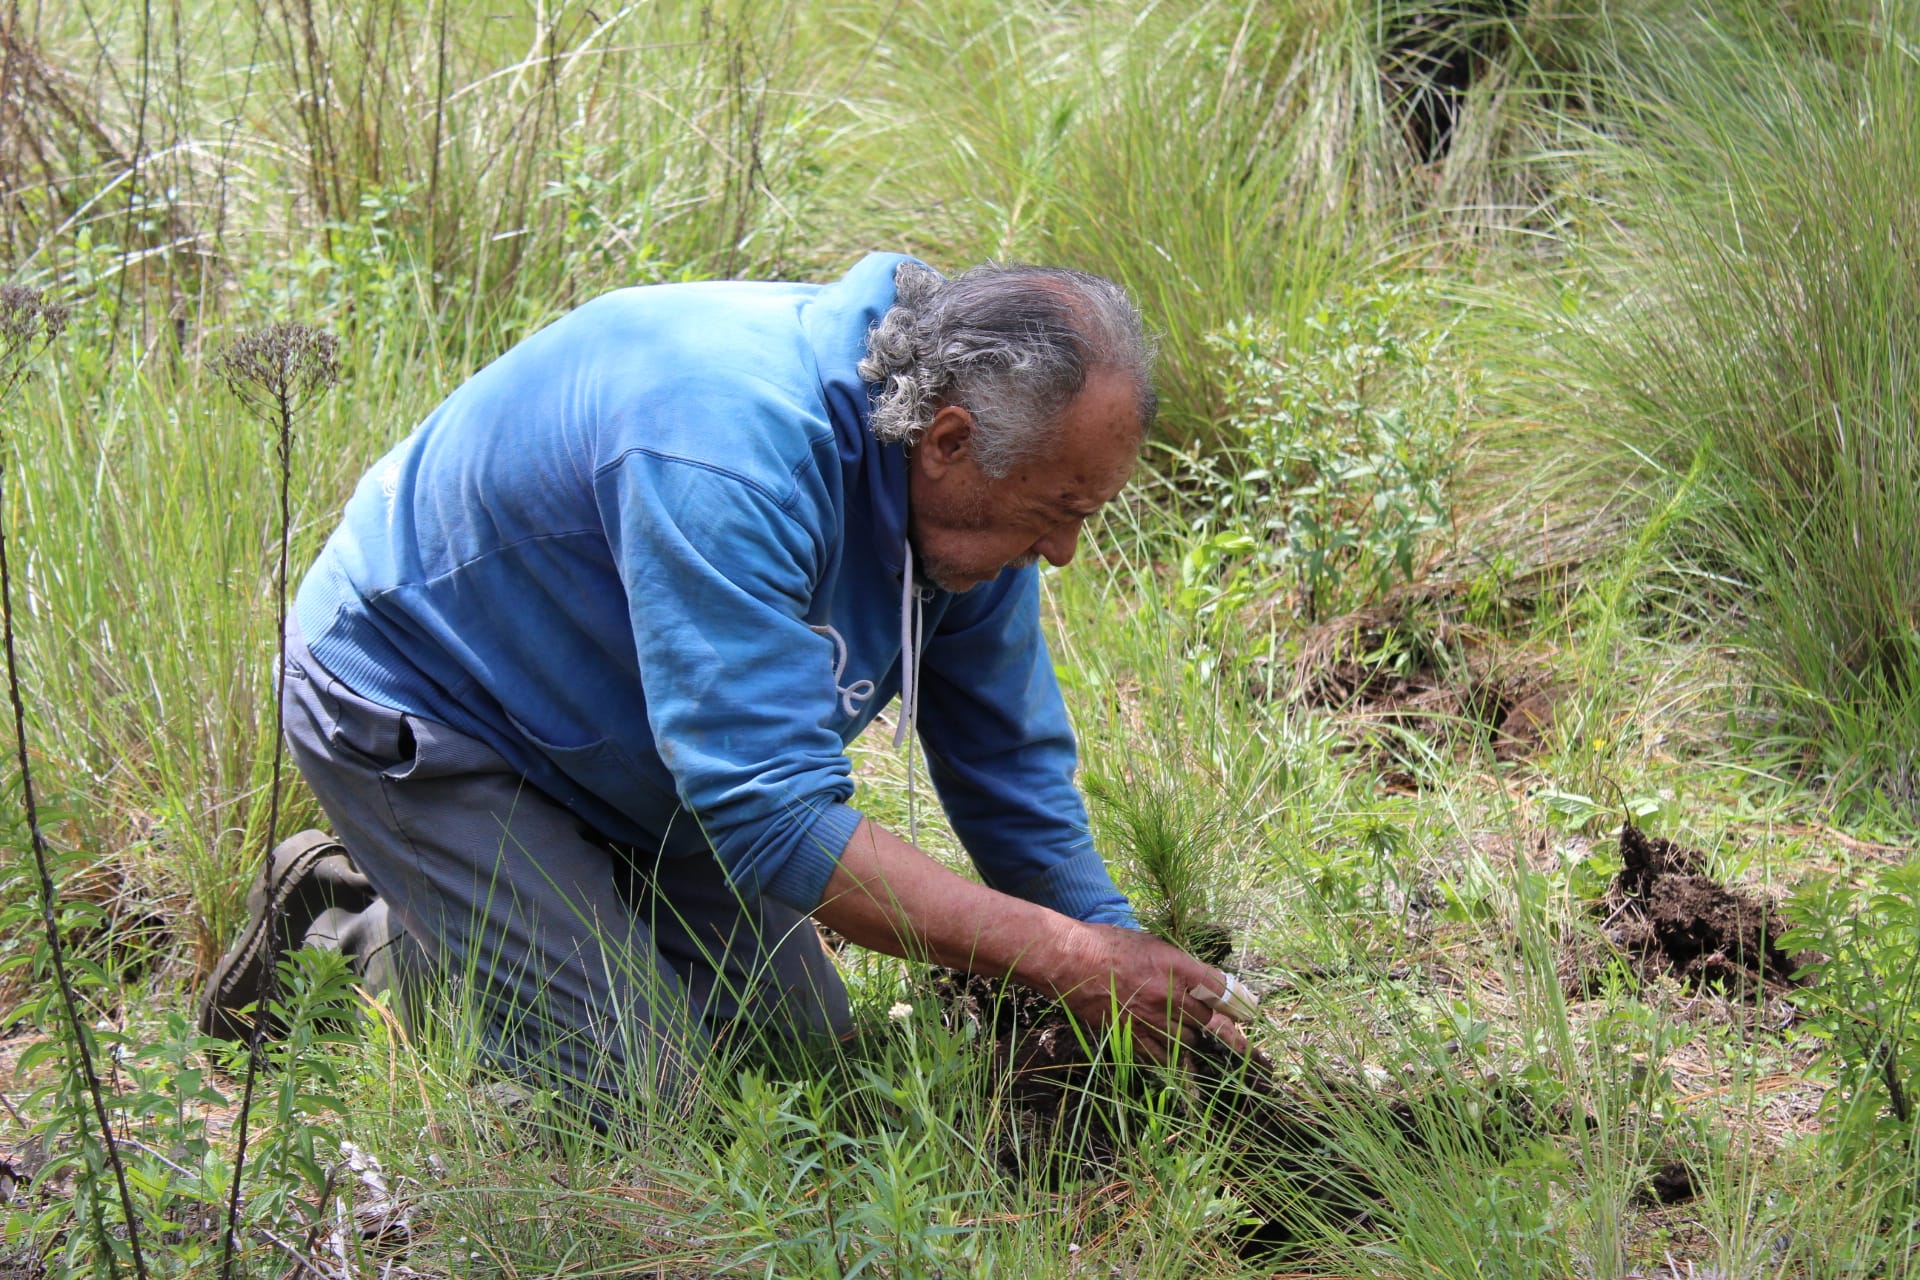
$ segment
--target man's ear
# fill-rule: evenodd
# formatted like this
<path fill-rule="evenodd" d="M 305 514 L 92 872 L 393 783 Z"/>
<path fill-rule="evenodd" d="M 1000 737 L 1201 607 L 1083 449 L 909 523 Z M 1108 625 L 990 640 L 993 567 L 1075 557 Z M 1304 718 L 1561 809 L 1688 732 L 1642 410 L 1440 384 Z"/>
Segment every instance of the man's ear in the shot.
<path fill-rule="evenodd" d="M 974 423 L 971 413 L 963 407 L 949 404 L 940 407 L 916 444 L 914 451 L 915 461 L 928 476 L 936 479 L 971 456 L 971 437 Z"/>

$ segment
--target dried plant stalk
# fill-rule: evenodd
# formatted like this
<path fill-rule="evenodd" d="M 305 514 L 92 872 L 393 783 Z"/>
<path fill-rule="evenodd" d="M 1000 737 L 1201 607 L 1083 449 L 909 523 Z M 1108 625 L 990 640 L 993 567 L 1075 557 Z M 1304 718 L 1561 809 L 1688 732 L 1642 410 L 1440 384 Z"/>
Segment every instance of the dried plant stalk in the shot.
<path fill-rule="evenodd" d="M 16 647 L 10 571 L 4 525 L 0 519 L 0 633 L 4 638 L 8 692 L 12 708 L 23 806 L 39 884 L 42 916 L 56 982 L 107 1159 L 114 1175 L 126 1225 L 130 1254 L 136 1275 L 145 1280 L 146 1274 L 137 1221 L 123 1164 L 114 1137 L 85 1024 L 68 971 L 57 916 L 57 889 L 39 816 L 27 747 L 23 692 Z M 69 317 L 68 307 L 46 300 L 39 290 L 15 284 L 0 286 L 0 411 L 4 410 L 35 357 L 64 330 Z M 94 1228 L 110 1274 L 118 1275 L 116 1253 L 96 1201 Z M 6 457 L 0 449 L 0 513 L 5 511 Z"/>
<path fill-rule="evenodd" d="M 339 340 L 332 334 L 297 322 L 281 322 L 242 335 L 216 357 L 213 366 L 250 416 L 276 431 L 279 487 L 279 542 L 276 575 L 276 694 L 274 704 L 274 747 L 263 867 L 271 859 L 278 825 L 284 764 L 284 679 L 280 676 L 286 653 L 286 606 L 290 528 L 290 482 L 295 419 L 338 379 Z M 222 1248 L 221 1280 L 231 1280 L 253 1095 L 263 1053 L 268 1006 L 274 998 L 281 956 L 278 920 L 266 922 L 266 984 L 254 1018 L 240 1108 L 236 1123 L 236 1152 Z"/>

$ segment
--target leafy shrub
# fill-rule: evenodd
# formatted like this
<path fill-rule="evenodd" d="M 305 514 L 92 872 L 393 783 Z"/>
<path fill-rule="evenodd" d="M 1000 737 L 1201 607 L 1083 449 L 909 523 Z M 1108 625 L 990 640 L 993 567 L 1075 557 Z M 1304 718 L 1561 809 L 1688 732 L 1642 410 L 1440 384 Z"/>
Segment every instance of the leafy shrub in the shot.
<path fill-rule="evenodd" d="M 111 1056 L 113 1087 L 106 1100 L 127 1175 L 150 1274 L 202 1273 L 220 1253 L 232 1189 L 234 1153 L 209 1125 L 209 1110 L 228 1103 L 208 1060 L 236 1049 L 196 1033 L 183 1012 L 168 1011 L 157 1029 L 90 1029 Z M 301 1239 L 324 1229 L 335 1173 L 331 1168 L 343 1115 L 338 1064 L 341 1047 L 359 1038 L 352 1026 L 359 1002 L 343 955 L 305 949 L 284 959 L 277 1011 L 288 1030 L 269 1050 L 272 1123 L 248 1157 L 239 1231 L 242 1244 L 254 1249 L 270 1238 Z M 5 1233 L 69 1274 L 101 1273 L 130 1263 L 127 1238 L 105 1153 L 85 1125 L 85 1101 L 68 1030 L 31 1046 L 22 1057 L 23 1070 L 45 1062 L 54 1066 L 51 1082 L 29 1093 L 22 1110 L 39 1116 L 29 1141 L 50 1157 L 35 1173 L 36 1184 L 52 1187 L 71 1175 L 72 1194 L 9 1210 Z M 81 992 L 95 999 L 114 988 L 109 975 L 84 959 L 73 966 Z M 27 1016 L 57 1030 L 62 1012 L 48 985 L 23 1009 Z M 71 922 L 99 909 L 71 902 L 62 908 Z M 92 1221 L 106 1225 L 103 1232 L 75 1228 Z"/>
<path fill-rule="evenodd" d="M 1425 301 L 1407 284 L 1376 283 L 1339 290 L 1308 314 L 1302 335 L 1289 335 L 1265 320 L 1243 319 L 1209 338 L 1225 352 L 1229 374 L 1230 460 L 1235 466 L 1209 472 L 1213 502 L 1201 519 L 1201 539 L 1187 557 L 1185 584 L 1191 600 L 1208 571 L 1239 572 L 1250 562 L 1274 577 L 1294 579 L 1306 618 L 1316 620 L 1359 605 L 1416 576 L 1435 536 L 1452 528 L 1448 487 L 1459 465 L 1464 420 L 1472 398 L 1471 381 L 1447 360 L 1447 329 L 1415 314 L 1415 303 Z"/>

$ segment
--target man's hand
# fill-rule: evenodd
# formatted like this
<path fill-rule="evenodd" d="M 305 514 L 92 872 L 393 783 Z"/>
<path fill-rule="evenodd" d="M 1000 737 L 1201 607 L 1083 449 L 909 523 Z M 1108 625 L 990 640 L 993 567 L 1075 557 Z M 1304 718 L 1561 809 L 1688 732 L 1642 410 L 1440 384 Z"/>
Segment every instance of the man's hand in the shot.
<path fill-rule="evenodd" d="M 1076 1016 L 1093 1025 L 1106 1025 L 1117 1018 L 1131 1022 L 1143 1051 L 1164 1060 L 1175 1037 L 1190 1041 L 1209 1031 L 1238 1052 L 1247 1051 L 1247 1040 L 1236 1024 L 1192 994 L 1197 989 L 1222 994 L 1226 989 L 1225 974 L 1152 935 L 1116 926 L 1088 924 L 963 879 L 870 819 L 862 821 L 841 856 L 814 916 L 859 945 L 906 958 L 931 961 L 991 977 L 1009 977 L 1062 999 Z"/>
<path fill-rule="evenodd" d="M 1219 993 L 1226 991 L 1225 975 L 1166 942 L 1145 933 L 1116 926 L 1080 924 L 1081 935 L 1044 982 L 1077 1017 L 1093 1025 L 1104 1025 L 1118 1018 L 1132 1021 L 1139 1042 L 1151 1056 L 1164 1060 L 1176 1035 L 1190 1041 L 1201 1031 L 1212 1033 L 1237 1052 L 1248 1052 L 1248 1042 L 1238 1025 L 1224 1013 L 1217 1012 L 1192 993 L 1199 989 Z"/>

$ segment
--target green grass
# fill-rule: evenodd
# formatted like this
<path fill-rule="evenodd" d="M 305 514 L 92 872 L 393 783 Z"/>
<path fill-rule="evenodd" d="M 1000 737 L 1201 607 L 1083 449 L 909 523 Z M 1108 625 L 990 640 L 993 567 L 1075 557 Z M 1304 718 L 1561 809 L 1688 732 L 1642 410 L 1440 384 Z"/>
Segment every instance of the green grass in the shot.
<path fill-rule="evenodd" d="M 1758 681 L 1805 750 L 1803 767 L 1855 801 L 1912 808 L 1914 753 L 1920 749 L 1920 650 L 1914 649 L 1920 470 L 1913 425 L 1920 392 L 1914 361 L 1920 282 L 1908 245 L 1919 232 L 1920 68 L 1913 55 L 1914 15 L 1894 5 L 1866 18 L 1856 32 L 1866 48 L 1804 50 L 1796 40 L 1761 39 L 1735 22 L 1707 26 L 1687 55 L 1625 71 L 1627 121 L 1605 157 L 1620 170 L 1619 247 L 1646 284 L 1584 341 L 1610 395 L 1608 430 L 1632 465 L 1683 505 L 1662 545 L 1708 607 L 1729 607 Z"/>
<path fill-rule="evenodd" d="M 269 1275 L 300 1253 L 370 1276 L 391 1259 L 334 1226 L 339 1205 L 374 1203 L 369 1157 L 412 1223 L 405 1264 L 434 1277 L 544 1274 L 1897 1277 L 1917 1274 L 1910 1146 L 1876 1146 L 1878 1100 L 1792 1027 L 1789 1006 L 1636 979 L 1607 949 L 1596 913 L 1621 815 L 1708 853 L 1713 874 L 1780 891 L 1822 871 L 1875 885 L 1920 832 L 1917 444 L 1920 26 L 1905 0 L 1766 5 L 1583 0 L 1455 10 L 1483 59 L 1444 159 L 1418 163 L 1379 67 L 1412 66 L 1397 39 L 1441 6 L 1360 3 L 788 3 L 770 6 L 235 5 L 193 0 L 177 10 L 43 8 L 0 100 L 0 258 L 76 307 L 73 326 L 2 410 L 28 742 L 48 805 L 88 1013 L 103 1029 L 155 1274 L 213 1275 L 232 1146 L 208 1092 L 235 1095 L 231 1059 L 186 1033 L 190 993 L 238 925 L 241 894 L 267 839 L 276 496 L 274 441 L 220 387 L 209 359 L 248 326 L 297 319 L 343 337 L 343 377 L 296 434 L 292 560 L 310 561 L 359 473 L 466 375 L 565 308 L 611 285 L 727 275 L 831 276 L 865 249 L 905 247 L 952 268 L 986 256 L 1056 261 L 1123 279 L 1162 334 L 1166 437 L 1071 568 L 1044 577 L 1054 657 L 1080 737 L 1096 839 L 1161 929 L 1232 932 L 1232 965 L 1267 992 L 1254 1037 L 1319 1126 L 1313 1153 L 1259 1161 L 1206 1097 L 1112 1047 L 1103 1108 L 1131 1137 L 1109 1168 L 1088 1170 L 1061 1134 L 1034 1139 L 1026 1178 L 1001 1170 L 1015 1084 L 910 966 L 848 953 L 860 1041 L 810 1065 L 721 1058 L 690 1105 L 666 1114 L 631 1089 L 622 1138 L 488 1088 L 458 1009 L 413 1041 L 322 966 L 294 987 L 314 1015 L 266 1080 L 244 1263 Z M 1444 424 L 1446 522 L 1421 534 L 1409 583 L 1338 567 L 1319 631 L 1275 520 L 1285 487 L 1248 473 L 1246 391 L 1213 333 L 1245 324 L 1306 390 L 1340 388 L 1328 306 L 1387 291 L 1402 299 L 1394 332 L 1434 338 L 1434 375 L 1360 384 L 1307 409 L 1331 430 L 1381 411 Z M 37 1256 L 51 1274 L 101 1272 L 87 1215 L 119 1213 L 92 1147 L 64 1145 L 72 1079 L 54 1042 L 5 1090 L 76 1168 L 9 1202 L 3 1266 Z M 0 850 L 0 971 L 18 1015 L 45 1026 L 42 939 L 15 805 Z M 1518 756 L 1480 718 L 1510 670 L 1552 690 L 1552 719 Z M 876 738 L 855 749 L 863 808 L 904 825 L 904 761 Z M 1364 1222 L 1337 1221 L 1301 1188 L 1361 1168 L 1380 1194 Z M 1649 1171 L 1687 1164 L 1703 1194 L 1669 1207 L 1643 1197 Z M 1241 1257 L 1247 1216 L 1286 1220 L 1292 1252 Z M 1396 679 L 1442 685 L 1425 718 L 1380 700 Z M 1363 528 L 1366 479 L 1351 476 L 1320 508 Z M 1328 695 L 1331 653 L 1378 686 Z M 959 865 L 964 855 L 922 803 L 924 844 Z M 318 816 L 296 786 L 287 828 Z"/>

